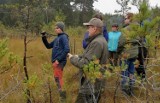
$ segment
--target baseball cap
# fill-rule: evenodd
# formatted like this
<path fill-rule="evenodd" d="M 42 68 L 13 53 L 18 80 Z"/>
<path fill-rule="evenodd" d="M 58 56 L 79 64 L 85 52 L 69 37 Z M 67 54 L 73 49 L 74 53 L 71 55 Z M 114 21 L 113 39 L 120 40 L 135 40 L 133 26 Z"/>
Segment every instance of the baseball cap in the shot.
<path fill-rule="evenodd" d="M 120 26 L 116 23 L 113 23 L 112 26 L 113 27 L 117 27 Z"/>
<path fill-rule="evenodd" d="M 103 23 L 100 19 L 96 18 L 92 18 L 88 23 L 83 23 L 83 25 L 88 26 L 103 27 Z"/>

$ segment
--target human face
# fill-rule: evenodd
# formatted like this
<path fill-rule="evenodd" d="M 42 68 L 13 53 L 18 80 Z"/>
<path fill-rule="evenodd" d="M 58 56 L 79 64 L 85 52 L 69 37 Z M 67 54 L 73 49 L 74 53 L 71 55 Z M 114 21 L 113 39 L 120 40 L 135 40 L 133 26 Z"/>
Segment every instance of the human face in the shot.
<path fill-rule="evenodd" d="M 127 17 L 125 17 L 124 24 L 129 24 L 130 23 L 130 19 Z"/>
<path fill-rule="evenodd" d="M 59 27 L 55 26 L 55 33 L 58 34 L 63 32 Z"/>
<path fill-rule="evenodd" d="M 88 27 L 89 36 L 91 36 L 95 35 L 96 31 L 97 28 L 94 26 L 91 25 L 89 26 Z"/>
<path fill-rule="evenodd" d="M 118 29 L 118 27 L 114 26 L 112 26 L 112 31 L 117 31 Z"/>

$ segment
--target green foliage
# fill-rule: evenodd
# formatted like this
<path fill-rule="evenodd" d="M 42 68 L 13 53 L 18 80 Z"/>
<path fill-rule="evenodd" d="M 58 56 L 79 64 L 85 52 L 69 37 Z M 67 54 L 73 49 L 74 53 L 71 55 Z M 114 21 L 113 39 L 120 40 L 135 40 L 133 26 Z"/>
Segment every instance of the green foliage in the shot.
<path fill-rule="evenodd" d="M 42 3 L 41 5 L 37 4 L 39 0 L 29 1 L 31 0 L 26 0 L 23 2 L 19 1 L 19 2 L 9 4 L 1 5 L 4 10 L 7 10 L 8 13 L 6 14 L 2 12 L 3 16 L 2 14 L 1 20 L 4 24 L 8 26 L 21 27 L 21 30 L 23 27 L 23 29 L 27 27 L 28 30 L 33 32 L 33 31 L 37 33 L 39 32 L 44 22 L 44 15 L 42 15 L 42 11 L 41 9 Z"/>
<path fill-rule="evenodd" d="M 48 33 L 52 33 L 50 34 L 54 33 L 54 27 L 56 23 L 54 20 L 48 24 L 43 26 L 42 29 L 42 31 L 46 31 Z"/>
<path fill-rule="evenodd" d="M 140 9 L 139 7 L 139 15 L 138 13 L 137 18 L 140 22 L 145 20 L 148 19 L 149 16 L 150 18 L 151 12 L 149 9 L 149 5 L 147 1 L 145 0 L 143 0 L 139 5 Z"/>
<path fill-rule="evenodd" d="M 9 52 L 8 55 L 8 60 L 10 67 L 12 67 L 16 64 L 22 65 L 22 59 L 18 56 L 14 54 L 11 52 Z"/>
<path fill-rule="evenodd" d="M 75 16 L 79 18 L 77 18 L 78 20 L 78 24 L 82 24 L 82 23 L 87 21 L 92 17 L 93 13 L 93 3 L 98 0 L 75 0 L 75 2 L 73 2 L 73 11 L 75 11 L 73 15 L 75 15 L 73 18 L 74 20 L 75 18 L 74 19 Z"/>
<path fill-rule="evenodd" d="M 50 63 L 44 63 L 43 65 L 42 63 L 42 68 L 43 74 L 50 74 L 51 69 L 52 67 Z"/>
<path fill-rule="evenodd" d="M 155 48 L 155 42 L 152 42 L 155 40 L 155 36 L 153 35 L 146 35 L 146 46 L 149 47 L 150 51 L 154 50 Z M 152 39 L 151 40 L 151 38 L 152 38 Z"/>
<path fill-rule="evenodd" d="M 64 22 L 66 18 L 67 17 L 63 14 L 62 10 L 60 10 L 56 12 L 55 20 L 56 22 L 60 21 Z"/>
<path fill-rule="evenodd" d="M 93 60 L 94 61 L 90 61 L 88 65 L 84 65 L 83 70 L 84 74 L 88 79 L 89 81 L 90 79 L 91 83 L 94 83 L 96 79 L 96 78 L 101 79 L 112 77 L 111 76 L 112 73 L 104 67 L 109 67 L 107 65 L 103 65 L 103 66 L 99 64 L 99 59 L 98 61 L 94 55 Z"/>
<path fill-rule="evenodd" d="M 53 72 L 50 71 L 53 71 L 52 66 L 51 64 L 46 62 L 47 63 L 42 64 L 42 69 L 43 77 L 47 77 L 45 78 L 44 79 L 44 83 L 52 82 L 52 78 Z"/>
<path fill-rule="evenodd" d="M 160 9 L 156 4 L 156 7 L 152 8 L 152 14 L 151 14 L 153 18 L 160 16 Z"/>
<path fill-rule="evenodd" d="M 121 66 L 120 66 L 122 71 L 127 71 L 125 70 L 129 67 L 128 66 L 125 62 L 126 61 L 122 60 Z"/>
<path fill-rule="evenodd" d="M 116 0 L 117 4 L 121 6 L 121 10 L 115 10 L 115 13 L 120 13 L 124 16 L 128 11 L 128 10 L 132 9 L 128 6 L 128 3 L 131 1 L 129 0 Z"/>
<path fill-rule="evenodd" d="M 42 27 L 44 23 L 44 21 L 43 21 L 45 17 L 43 16 L 45 15 L 41 15 L 42 13 L 41 8 L 39 7 L 35 8 L 33 8 L 32 11 L 31 15 L 30 19 L 31 17 L 30 26 L 30 30 L 35 32 L 38 33 L 39 33 L 42 28 Z"/>
<path fill-rule="evenodd" d="M 103 77 L 100 71 L 101 66 L 100 65 L 95 63 L 96 62 L 91 61 L 89 64 L 84 66 L 83 70 L 86 77 L 93 83 L 95 82 L 96 78 L 102 78 Z"/>
<path fill-rule="evenodd" d="M 6 55 L 8 51 L 7 44 L 8 39 L 2 39 L 4 40 L 0 40 L 0 62 L 2 60 L 5 55 Z"/>
<path fill-rule="evenodd" d="M 29 80 L 25 79 L 24 82 L 23 86 L 24 84 L 23 88 L 25 88 L 25 89 L 24 93 L 23 91 L 26 101 L 28 97 L 31 101 L 35 101 L 38 95 L 39 97 L 40 95 L 39 96 L 40 90 L 42 94 L 42 90 L 41 86 L 42 82 L 36 73 L 34 73 L 31 75 L 30 76 Z M 30 96 L 27 95 L 28 90 L 31 91 L 33 92 L 30 92 Z"/>
<path fill-rule="evenodd" d="M 40 81 L 37 75 L 36 74 L 35 72 L 34 74 L 30 76 L 30 79 L 26 82 L 28 89 L 32 90 L 31 89 L 33 90 L 37 88 L 40 83 Z"/>
<path fill-rule="evenodd" d="M 55 21 L 59 20 L 59 19 L 65 22 L 66 25 L 69 26 L 79 25 L 86 21 L 90 19 L 93 14 L 94 9 L 93 8 L 93 3 L 98 0 L 79 1 L 75 0 L 76 1 L 70 0 L 28 0 L 8 0 L 0 4 L 0 8 L 2 8 L 2 11 L 0 17 L 0 21 L 2 21 L 5 26 L 9 26 L 14 27 L 21 24 L 20 22 L 25 22 L 26 24 L 26 16 L 28 16 L 27 13 L 28 12 L 27 8 L 29 8 L 30 24 L 31 26 L 30 30 L 34 30 L 37 31 L 37 29 L 41 29 L 41 25 L 43 25 L 43 23 L 47 24 L 53 20 L 54 19 Z M 61 17 L 57 12 L 61 11 L 61 12 L 64 16 Z M 59 15 L 58 18 L 57 20 L 57 16 L 58 15 Z M 65 20 L 64 18 L 65 16 Z"/>
<path fill-rule="evenodd" d="M 129 30 L 124 29 L 122 30 L 125 35 L 126 35 L 127 39 L 127 40 L 131 40 L 145 37 L 146 39 L 146 45 L 144 45 L 148 47 L 148 48 L 153 50 L 153 49 L 155 46 L 156 34 L 157 36 L 159 32 L 157 32 L 158 26 L 159 28 L 160 17 L 151 18 L 150 13 L 151 15 L 151 11 L 149 10 L 149 6 L 147 2 L 144 0 L 142 0 L 144 1 L 139 4 L 139 14 L 135 15 L 135 17 L 133 19 L 133 23 L 130 24 Z"/>
<path fill-rule="evenodd" d="M 3 25 L 1 21 L 0 22 L 0 36 L 7 34 L 6 33 L 6 29 L 4 25 Z"/>
<path fill-rule="evenodd" d="M 0 73 L 2 73 L 12 68 L 17 65 L 21 66 L 19 65 L 21 65 L 21 61 L 22 61 L 19 56 L 16 55 L 11 52 L 9 52 L 7 44 L 8 44 L 8 39 L 6 38 L 7 39 L 0 40 Z"/>
<path fill-rule="evenodd" d="M 71 27 L 67 28 L 66 33 L 71 36 L 75 36 L 76 35 L 80 36 L 84 34 L 85 30 L 83 27 L 77 26 L 79 27 Z"/>

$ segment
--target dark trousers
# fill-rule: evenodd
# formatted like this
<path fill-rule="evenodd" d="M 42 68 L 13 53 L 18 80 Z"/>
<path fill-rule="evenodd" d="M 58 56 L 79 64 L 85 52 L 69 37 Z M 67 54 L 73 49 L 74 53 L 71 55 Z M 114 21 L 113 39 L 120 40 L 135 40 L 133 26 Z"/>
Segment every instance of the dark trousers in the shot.
<path fill-rule="evenodd" d="M 136 68 L 137 73 L 141 78 L 145 78 L 146 73 L 145 72 L 144 62 L 146 57 L 147 57 L 147 53 L 148 53 L 147 49 L 144 47 L 139 47 L 139 52 L 137 60 L 139 61 L 140 65 L 139 64 L 138 68 Z"/>
<path fill-rule="evenodd" d="M 134 78 L 130 78 L 131 74 L 133 77 L 134 75 L 135 70 L 134 63 L 136 59 L 130 59 L 126 61 L 124 61 L 128 67 L 126 70 L 121 72 L 122 74 L 122 79 L 121 84 L 123 88 L 127 83 L 129 86 L 133 86 L 133 85 L 135 81 Z M 128 80 L 128 78 L 129 78 L 129 79 Z"/>
<path fill-rule="evenodd" d="M 78 95 L 75 103 L 95 103 L 94 100 L 93 95 L 89 95 L 80 93 Z M 97 103 L 99 102 L 101 96 L 97 94 L 94 94 L 96 102 Z"/>
<path fill-rule="evenodd" d="M 118 53 L 113 51 L 109 51 L 109 60 L 111 65 L 113 66 L 117 66 L 119 64 L 118 61 Z"/>
<path fill-rule="evenodd" d="M 79 93 L 78 95 L 75 103 L 99 103 L 102 93 L 105 91 L 105 81 L 107 80 L 103 79 L 100 80 L 98 79 L 97 78 L 94 84 L 94 88 L 95 92 L 94 94 L 93 91 L 89 91 L 92 93 Z"/>

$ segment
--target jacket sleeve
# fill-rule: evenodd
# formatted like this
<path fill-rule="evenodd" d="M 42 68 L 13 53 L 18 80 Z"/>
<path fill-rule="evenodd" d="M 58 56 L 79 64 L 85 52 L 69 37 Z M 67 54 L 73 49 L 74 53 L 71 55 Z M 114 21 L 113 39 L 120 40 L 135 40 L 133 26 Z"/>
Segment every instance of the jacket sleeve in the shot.
<path fill-rule="evenodd" d="M 103 35 L 106 40 L 107 42 L 108 40 L 108 32 L 106 26 L 103 26 Z"/>
<path fill-rule="evenodd" d="M 81 69 L 85 66 L 83 65 L 88 65 L 88 63 L 94 59 L 95 56 L 98 60 L 101 56 L 102 48 L 103 47 L 99 44 L 101 43 L 95 42 L 89 47 L 87 52 L 85 52 L 84 56 L 80 58 L 81 57 L 73 56 L 71 57 L 70 60 L 73 65 Z"/>
<path fill-rule="evenodd" d="M 122 34 L 119 39 L 117 52 L 119 53 L 123 53 L 122 52 L 125 48 L 126 40 L 123 34 Z"/>
<path fill-rule="evenodd" d="M 63 47 L 63 51 L 60 56 L 57 57 L 57 60 L 60 61 L 67 57 L 67 55 L 69 52 L 70 51 L 69 46 L 69 41 L 67 36 L 66 35 L 62 36 L 62 37 L 60 41 L 62 44 L 64 48 Z"/>
<path fill-rule="evenodd" d="M 84 36 L 84 38 L 82 42 L 82 45 L 84 49 L 87 47 L 87 41 L 86 43 L 85 39 L 88 38 L 89 34 L 89 32 L 86 32 Z"/>
<path fill-rule="evenodd" d="M 49 44 L 45 35 L 44 37 L 43 35 L 42 40 L 46 48 L 49 49 L 53 48 L 54 41 L 53 41 L 50 43 Z"/>

